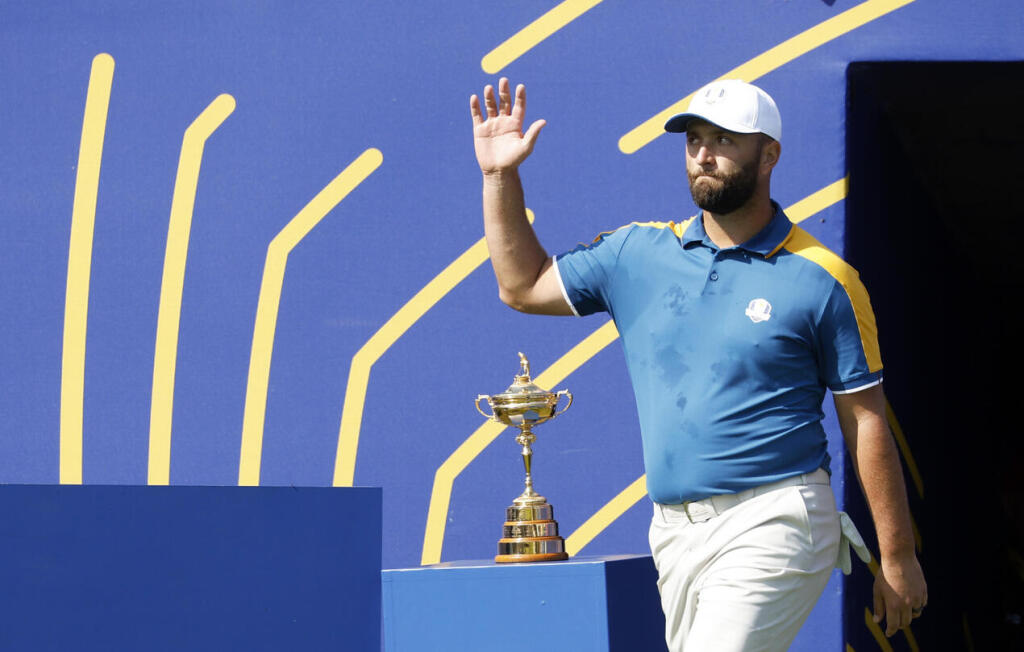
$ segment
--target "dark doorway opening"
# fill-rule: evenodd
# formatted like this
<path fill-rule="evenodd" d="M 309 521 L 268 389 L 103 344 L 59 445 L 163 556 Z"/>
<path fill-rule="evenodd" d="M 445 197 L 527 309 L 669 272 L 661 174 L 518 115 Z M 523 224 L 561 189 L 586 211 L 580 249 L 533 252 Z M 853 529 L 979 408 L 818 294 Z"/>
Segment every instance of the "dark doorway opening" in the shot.
<path fill-rule="evenodd" d="M 912 628 L 922 650 L 1023 650 L 1024 644 L 1024 475 L 1021 377 L 1024 373 L 1024 322 L 1018 312 L 1024 298 L 1024 62 L 879 62 L 849 66 L 847 153 L 851 188 L 847 201 L 845 258 L 860 271 L 876 311 L 886 372 L 885 390 L 920 472 L 921 493 L 904 465 L 912 511 L 920 534 L 922 562 L 929 585 L 929 607 Z M 854 645 L 868 631 L 857 622 L 864 609 L 862 594 L 857 607 L 850 605 L 847 637 Z M 862 593 L 864 582 L 851 581 L 849 594 Z"/>

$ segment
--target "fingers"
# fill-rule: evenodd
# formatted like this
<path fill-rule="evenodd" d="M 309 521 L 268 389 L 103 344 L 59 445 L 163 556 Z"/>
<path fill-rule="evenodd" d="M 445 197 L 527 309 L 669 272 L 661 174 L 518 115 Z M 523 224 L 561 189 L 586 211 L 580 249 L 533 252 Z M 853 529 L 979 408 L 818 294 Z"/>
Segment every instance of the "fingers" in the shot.
<path fill-rule="evenodd" d="M 928 599 L 926 592 L 923 598 L 918 607 L 914 607 L 911 611 L 911 615 L 912 619 L 920 618 L 923 614 L 924 609 L 927 605 Z"/>
<path fill-rule="evenodd" d="M 880 624 L 882 621 L 884 613 L 884 602 L 881 591 L 876 580 L 873 591 L 873 619 L 876 624 Z"/>
<path fill-rule="evenodd" d="M 512 117 L 518 119 L 521 123 L 525 117 L 526 101 L 526 96 L 525 87 L 522 83 L 516 86 L 515 103 L 511 113 Z"/>
<path fill-rule="evenodd" d="M 911 611 L 909 606 L 896 607 L 894 606 L 887 610 L 885 635 L 889 638 L 899 631 L 909 625 L 911 621 Z"/>
<path fill-rule="evenodd" d="M 504 115 L 511 115 L 511 97 L 509 89 L 509 82 L 507 78 L 503 77 L 499 81 L 499 85 L 498 89 L 499 95 L 499 114 Z"/>
<path fill-rule="evenodd" d="M 881 570 L 877 573 L 873 589 L 873 600 L 874 604 L 873 617 L 874 622 L 880 624 L 884 616 L 886 622 L 885 635 L 890 637 L 900 630 L 909 627 L 914 619 L 922 615 L 924 607 L 927 603 L 927 589 L 920 567 L 915 558 L 911 558 L 911 564 L 900 562 L 888 567 L 884 559 Z"/>
<path fill-rule="evenodd" d="M 924 605 L 917 607 L 912 607 L 908 604 L 895 602 L 887 605 L 882 597 L 875 594 L 875 607 L 873 619 L 877 623 L 881 623 L 883 614 L 885 621 L 885 635 L 889 638 L 900 630 L 909 627 L 913 620 L 923 616 Z"/>
<path fill-rule="evenodd" d="M 488 118 L 492 118 L 498 115 L 497 107 L 495 99 L 494 89 L 492 85 L 487 85 L 484 90 L 484 98 Z"/>
<path fill-rule="evenodd" d="M 483 100 L 486 117 L 480 106 L 480 98 L 473 94 L 470 99 L 470 105 L 474 126 L 482 123 L 486 119 L 493 118 L 500 115 L 512 117 L 522 122 L 525 115 L 526 97 L 524 84 L 520 84 L 516 87 L 514 102 L 510 89 L 509 79 L 503 77 L 498 81 L 497 94 L 493 85 L 487 85 L 484 89 Z"/>
<path fill-rule="evenodd" d="M 480 107 L 479 98 L 474 93 L 470 99 L 470 106 L 471 114 L 474 126 L 482 124 L 483 120 Z"/>
<path fill-rule="evenodd" d="M 886 637 L 891 637 L 899 630 L 909 625 L 911 621 L 911 609 L 909 605 L 899 605 L 896 600 L 886 601 L 884 592 L 876 585 L 873 595 L 873 619 L 875 623 L 881 625 L 885 620 L 885 628 L 884 632 Z"/>

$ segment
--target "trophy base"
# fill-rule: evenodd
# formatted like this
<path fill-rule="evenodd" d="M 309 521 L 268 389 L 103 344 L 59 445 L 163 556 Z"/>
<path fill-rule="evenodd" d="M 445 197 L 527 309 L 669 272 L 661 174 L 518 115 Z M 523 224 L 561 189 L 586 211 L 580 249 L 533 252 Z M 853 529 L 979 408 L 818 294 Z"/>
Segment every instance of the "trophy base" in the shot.
<path fill-rule="evenodd" d="M 560 553 L 537 554 L 527 555 L 520 555 L 516 554 L 510 555 L 498 555 L 494 558 L 496 563 L 523 563 L 534 562 L 557 561 L 564 561 L 568 559 L 568 554 L 564 552 Z"/>
<path fill-rule="evenodd" d="M 568 555 L 565 550 L 564 540 L 558 533 L 558 524 L 553 518 L 553 509 L 548 503 L 526 505 L 514 504 L 506 509 L 506 519 L 503 529 L 503 536 L 498 543 L 498 554 L 495 558 L 495 563 L 511 563 L 557 561 L 568 560 Z"/>

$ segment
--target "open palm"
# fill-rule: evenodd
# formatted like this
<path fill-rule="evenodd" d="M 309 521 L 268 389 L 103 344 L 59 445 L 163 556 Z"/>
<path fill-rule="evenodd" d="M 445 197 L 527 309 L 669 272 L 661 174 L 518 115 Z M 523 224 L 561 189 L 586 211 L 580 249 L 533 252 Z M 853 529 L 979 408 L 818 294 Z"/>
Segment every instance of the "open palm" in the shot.
<path fill-rule="evenodd" d="M 478 162 L 484 174 L 492 174 L 517 168 L 531 153 L 540 131 L 545 124 L 545 120 L 536 120 L 524 134 L 523 130 L 526 102 L 525 87 L 521 84 L 517 86 L 514 105 L 511 98 L 508 78 L 501 78 L 498 87 L 498 98 L 496 102 L 493 86 L 485 86 L 484 97 L 486 117 L 482 113 L 479 99 L 475 94 L 470 98 L 470 105 L 473 124 L 475 150 Z"/>

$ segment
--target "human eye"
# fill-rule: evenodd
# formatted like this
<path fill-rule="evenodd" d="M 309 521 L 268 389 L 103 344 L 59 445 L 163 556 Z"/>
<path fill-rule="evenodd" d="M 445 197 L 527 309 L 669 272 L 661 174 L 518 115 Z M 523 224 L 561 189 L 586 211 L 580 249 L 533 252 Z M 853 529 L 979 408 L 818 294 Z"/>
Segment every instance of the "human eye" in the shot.
<path fill-rule="evenodd" d="M 724 135 L 720 135 L 717 140 L 718 143 L 722 145 L 730 145 L 733 143 L 732 139 L 728 136 Z"/>

